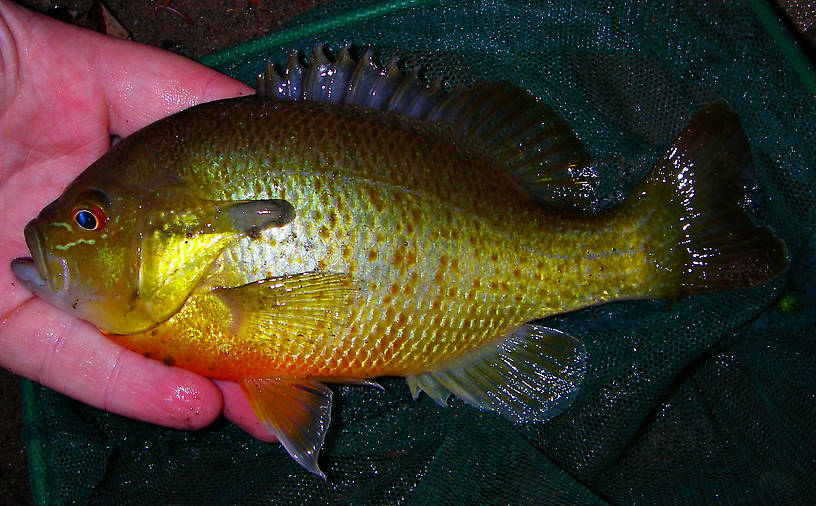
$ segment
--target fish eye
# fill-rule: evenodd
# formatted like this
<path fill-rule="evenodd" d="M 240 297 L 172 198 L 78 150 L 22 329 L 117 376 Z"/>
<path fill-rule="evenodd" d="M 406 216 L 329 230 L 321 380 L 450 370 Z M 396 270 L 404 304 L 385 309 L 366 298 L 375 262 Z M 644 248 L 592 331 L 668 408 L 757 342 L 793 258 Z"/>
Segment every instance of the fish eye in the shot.
<path fill-rule="evenodd" d="M 103 211 L 98 206 L 92 206 L 89 208 L 76 209 L 73 213 L 73 219 L 77 225 L 83 229 L 91 231 L 96 230 L 103 226 L 107 220 L 107 218 Z"/>

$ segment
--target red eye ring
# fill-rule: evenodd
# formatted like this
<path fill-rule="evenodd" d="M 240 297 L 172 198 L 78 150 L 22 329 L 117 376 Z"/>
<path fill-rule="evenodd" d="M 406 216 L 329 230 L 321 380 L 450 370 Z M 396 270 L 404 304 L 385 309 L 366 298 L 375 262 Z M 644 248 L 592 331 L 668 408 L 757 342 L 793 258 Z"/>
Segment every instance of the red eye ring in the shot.
<path fill-rule="evenodd" d="M 77 225 L 83 229 L 91 231 L 96 230 L 104 226 L 107 220 L 107 217 L 102 209 L 94 205 L 92 205 L 87 208 L 82 208 L 75 210 L 72 214 L 72 218 Z"/>

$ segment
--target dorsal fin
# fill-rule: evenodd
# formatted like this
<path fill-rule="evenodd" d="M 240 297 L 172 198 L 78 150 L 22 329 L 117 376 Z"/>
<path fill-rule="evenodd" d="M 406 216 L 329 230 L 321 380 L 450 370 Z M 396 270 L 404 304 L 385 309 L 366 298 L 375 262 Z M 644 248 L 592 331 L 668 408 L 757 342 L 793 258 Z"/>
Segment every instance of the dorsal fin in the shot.
<path fill-rule="evenodd" d="M 537 200 L 544 204 L 564 205 L 586 209 L 594 208 L 598 203 L 599 176 L 590 156 L 568 123 L 552 109 L 522 89 L 507 83 L 483 82 L 469 90 L 450 93 L 430 111 L 426 119 L 452 125 L 457 131 L 464 132 L 491 153 L 513 177 L 526 186 Z"/>
<path fill-rule="evenodd" d="M 507 172 L 527 188 L 536 200 L 544 204 L 564 205 L 586 209 L 596 207 L 599 178 L 591 159 L 572 129 L 555 111 L 523 89 L 506 83 L 484 82 L 468 90 L 458 89 L 449 93 L 444 93 L 438 79 L 427 86 L 418 76 L 418 67 L 405 74 L 399 69 L 397 60 L 393 59 L 382 69 L 371 60 L 371 51 L 365 51 L 359 61 L 354 60 L 347 47 L 342 49 L 333 63 L 327 57 L 321 45 L 317 45 L 307 67 L 302 64 L 296 51 L 292 51 L 281 76 L 270 62 L 265 74 L 258 76 L 257 95 L 287 100 L 351 104 L 372 109 L 393 111 L 404 116 L 450 126 L 506 168 Z"/>
<path fill-rule="evenodd" d="M 333 103 L 347 103 L 378 110 L 391 110 L 403 115 L 424 120 L 429 112 L 445 96 L 438 80 L 427 86 L 417 77 L 418 67 L 406 74 L 399 70 L 397 58 L 392 59 L 384 69 L 377 66 L 372 60 L 370 51 L 365 51 L 359 61 L 354 61 L 347 46 L 341 50 L 335 62 L 329 61 L 321 45 L 317 45 L 307 67 L 303 65 L 296 50 L 291 51 L 282 76 L 270 62 L 265 74 L 259 75 L 256 88 L 256 94 L 267 97 L 300 101 L 304 100 Z"/>

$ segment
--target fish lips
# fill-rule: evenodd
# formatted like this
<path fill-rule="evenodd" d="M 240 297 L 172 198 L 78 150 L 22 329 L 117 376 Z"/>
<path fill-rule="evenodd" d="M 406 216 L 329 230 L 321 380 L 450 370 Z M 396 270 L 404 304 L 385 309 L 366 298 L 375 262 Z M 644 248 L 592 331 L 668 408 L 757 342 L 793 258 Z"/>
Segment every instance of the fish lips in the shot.
<path fill-rule="evenodd" d="M 13 273 L 21 283 L 34 293 L 39 294 L 48 289 L 47 274 L 47 270 L 44 253 L 34 219 L 26 225 L 24 232 L 27 246 L 32 255 L 31 257 L 22 257 L 12 260 L 11 265 L 11 269 Z"/>

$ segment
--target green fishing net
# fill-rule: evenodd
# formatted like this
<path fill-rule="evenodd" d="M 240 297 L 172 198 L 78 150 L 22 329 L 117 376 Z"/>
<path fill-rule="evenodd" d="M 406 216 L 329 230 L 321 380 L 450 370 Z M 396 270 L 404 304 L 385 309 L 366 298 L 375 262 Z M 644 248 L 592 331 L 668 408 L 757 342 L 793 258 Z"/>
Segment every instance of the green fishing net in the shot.
<path fill-rule="evenodd" d="M 620 302 L 549 319 L 547 323 L 585 341 L 590 358 L 586 380 L 574 406 L 549 423 L 517 426 L 453 400 L 451 409 L 442 409 L 424 395 L 415 403 L 402 379 L 384 379 L 385 390 L 336 386 L 332 424 L 320 460 L 326 482 L 299 467 L 279 445 L 258 442 L 224 420 L 196 433 L 165 429 L 99 411 L 28 382 L 23 385 L 25 432 L 35 498 L 38 502 L 103 504 L 416 503 L 813 503 L 816 499 L 816 185 L 816 77 L 764 2 L 680 2 L 533 2 L 485 0 L 478 2 L 431 1 L 337 2 L 299 17 L 267 37 L 205 58 L 203 62 L 250 84 L 268 60 L 283 64 L 291 47 L 309 53 L 317 42 L 324 42 L 332 55 L 345 45 L 373 48 L 378 62 L 397 54 L 408 68 L 421 62 L 425 79 L 441 77 L 447 88 L 486 79 L 511 81 L 530 90 L 565 116 L 605 170 L 604 203 L 616 203 L 646 174 L 695 112 L 712 101 L 725 99 L 741 117 L 757 166 L 758 188 L 749 211 L 758 221 L 770 225 L 788 245 L 792 264 L 785 276 L 754 289 L 669 300 Z"/>

